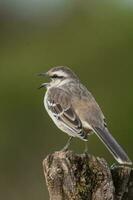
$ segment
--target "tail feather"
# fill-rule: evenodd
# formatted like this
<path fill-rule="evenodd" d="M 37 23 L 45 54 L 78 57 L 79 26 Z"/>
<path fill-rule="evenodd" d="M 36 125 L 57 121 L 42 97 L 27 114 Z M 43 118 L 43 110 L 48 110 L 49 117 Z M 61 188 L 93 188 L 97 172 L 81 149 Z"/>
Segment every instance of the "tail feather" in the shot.
<path fill-rule="evenodd" d="M 132 162 L 131 161 L 125 152 L 122 148 L 116 141 L 113 137 L 109 132 L 107 128 L 104 128 L 102 129 L 98 127 L 93 127 L 94 131 L 98 137 L 99 137 L 109 150 L 114 157 L 118 162 L 119 163 L 121 164 L 132 165 Z"/>

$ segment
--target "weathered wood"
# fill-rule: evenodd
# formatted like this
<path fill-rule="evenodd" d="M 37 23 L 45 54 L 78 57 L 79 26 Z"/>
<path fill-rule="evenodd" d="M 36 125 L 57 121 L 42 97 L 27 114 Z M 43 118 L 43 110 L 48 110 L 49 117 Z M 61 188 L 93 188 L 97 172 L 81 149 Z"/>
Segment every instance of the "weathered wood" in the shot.
<path fill-rule="evenodd" d="M 115 166 L 110 169 L 106 162 L 103 158 L 95 157 L 91 155 L 85 154 L 79 154 L 81 155 L 76 154 L 71 151 L 63 152 L 64 151 L 59 151 L 49 155 L 44 159 L 43 163 L 43 167 L 47 186 L 49 192 L 50 200 L 133 200 L 133 171 L 130 167 L 124 166 Z"/>

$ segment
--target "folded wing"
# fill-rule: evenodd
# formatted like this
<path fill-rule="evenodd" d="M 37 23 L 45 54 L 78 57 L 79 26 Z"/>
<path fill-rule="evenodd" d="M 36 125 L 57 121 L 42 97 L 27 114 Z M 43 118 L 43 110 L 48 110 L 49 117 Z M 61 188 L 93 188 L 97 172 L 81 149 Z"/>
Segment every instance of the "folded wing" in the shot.
<path fill-rule="evenodd" d="M 69 128 L 68 129 L 74 133 L 74 137 L 78 137 L 84 140 L 87 140 L 87 135 L 84 131 L 82 125 L 82 124 L 79 118 L 75 112 L 72 106 L 71 102 L 71 98 L 70 98 L 68 93 L 63 90 L 59 88 L 51 88 L 49 91 L 48 97 L 47 101 L 48 107 L 52 112 L 55 117 L 65 126 Z"/>

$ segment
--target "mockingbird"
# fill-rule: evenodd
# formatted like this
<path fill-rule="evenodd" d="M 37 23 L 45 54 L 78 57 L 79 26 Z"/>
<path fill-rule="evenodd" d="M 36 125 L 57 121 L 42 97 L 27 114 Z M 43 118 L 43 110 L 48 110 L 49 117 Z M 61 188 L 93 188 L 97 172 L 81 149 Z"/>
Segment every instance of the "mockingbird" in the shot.
<path fill-rule="evenodd" d="M 121 164 L 131 165 L 132 163 L 125 152 L 122 148 L 108 131 L 106 122 L 103 114 L 99 106 L 92 95 L 83 84 L 82 84 L 77 76 L 70 68 L 62 66 L 58 66 L 60 67 L 55 67 L 49 70 L 48 72 L 39 74 L 39 75 L 46 76 L 50 77 L 51 81 L 49 83 L 45 83 L 41 84 L 40 88 L 45 87 L 47 90 L 44 97 L 44 105 L 49 115 L 52 119 L 58 128 L 67 133 L 70 137 L 64 149 L 66 150 L 70 143 L 71 138 L 77 137 L 87 142 L 87 136 L 91 134 L 91 133 L 95 133 L 107 147 L 117 161 Z"/>

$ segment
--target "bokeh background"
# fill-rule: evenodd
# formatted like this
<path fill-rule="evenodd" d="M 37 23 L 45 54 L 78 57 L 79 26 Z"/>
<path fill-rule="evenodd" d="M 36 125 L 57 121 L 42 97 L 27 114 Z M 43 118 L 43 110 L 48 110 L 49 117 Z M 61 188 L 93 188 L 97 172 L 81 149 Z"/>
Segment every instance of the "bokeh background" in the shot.
<path fill-rule="evenodd" d="M 0 108 L 0 193 L 0 198 L 4 200 L 38 200 L 48 199 L 48 194 L 43 175 L 42 164 L 42 160 L 46 155 L 62 148 L 68 138 L 66 134 L 57 129 L 46 113 L 43 107 L 43 102 L 44 90 L 37 90 L 38 86 L 45 80 L 36 76 L 37 73 L 47 71 L 50 67 L 60 65 L 66 65 L 71 67 L 80 77 L 82 81 L 94 95 L 101 107 L 107 119 L 109 128 L 115 137 L 128 153 L 130 158 L 133 159 L 133 59 L 133 2 L 128 0 L 119 0 L 111 1 L 97 0 L 93 1 L 67 0 L 0 0 Z M 89 138 L 88 144 L 90 153 L 106 158 L 109 164 L 113 163 L 114 159 L 95 135 Z M 84 143 L 76 138 L 72 143 L 71 147 L 75 152 L 82 153 L 84 148 Z"/>

